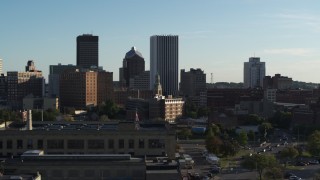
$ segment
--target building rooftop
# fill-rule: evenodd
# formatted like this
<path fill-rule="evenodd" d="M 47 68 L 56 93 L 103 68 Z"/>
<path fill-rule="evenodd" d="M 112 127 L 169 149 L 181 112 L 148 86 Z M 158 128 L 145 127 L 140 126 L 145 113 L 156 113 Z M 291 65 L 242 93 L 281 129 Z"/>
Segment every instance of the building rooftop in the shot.
<path fill-rule="evenodd" d="M 137 48 L 133 46 L 130 51 L 127 52 L 125 56 L 125 59 L 129 59 L 136 55 L 142 58 L 143 58 L 142 54 L 138 51 L 137 52 Z"/>

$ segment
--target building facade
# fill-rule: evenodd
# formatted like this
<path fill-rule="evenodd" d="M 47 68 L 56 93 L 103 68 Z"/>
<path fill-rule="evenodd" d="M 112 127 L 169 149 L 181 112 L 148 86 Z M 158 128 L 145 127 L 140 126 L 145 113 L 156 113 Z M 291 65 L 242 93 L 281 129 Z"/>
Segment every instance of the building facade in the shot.
<path fill-rule="evenodd" d="M 30 94 L 31 94 L 35 97 L 42 97 L 44 96 L 44 92 L 45 80 L 42 75 L 42 72 L 37 70 L 36 69 L 34 65 L 33 61 L 29 60 L 27 65 L 26 68 L 27 72 L 23 72 L 11 71 L 7 72 L 8 88 L 8 105 L 15 109 L 19 109 L 22 108 L 22 101 L 24 97 Z"/>
<path fill-rule="evenodd" d="M 202 92 L 206 91 L 206 74 L 200 69 L 195 69 L 191 68 L 189 72 L 186 72 L 183 68 L 181 71 L 180 75 L 181 79 L 180 84 L 180 92 L 182 95 L 187 97 L 198 96 L 200 95 L 200 92 Z"/>
<path fill-rule="evenodd" d="M 130 84 L 129 88 L 131 89 L 142 90 L 149 90 L 150 84 L 150 71 L 145 71 L 141 73 L 140 74 L 135 76 L 132 78 L 130 78 Z"/>
<path fill-rule="evenodd" d="M 265 66 L 265 62 L 260 62 L 260 58 L 258 57 L 250 57 L 249 60 L 249 62 L 244 62 L 244 87 L 247 88 L 263 87 L 263 80 L 265 76 L 265 72 L 266 70 Z"/>
<path fill-rule="evenodd" d="M 74 122 L 76 123 L 67 122 L 53 123 L 39 122 L 33 130 L 20 130 L 20 128 L 7 130 L 0 130 L 0 146 L 3 146 L 0 150 L 0 155 L 5 156 L 17 156 L 22 154 L 28 150 L 41 149 L 47 154 L 130 154 L 135 157 L 154 156 L 168 156 L 169 159 L 175 159 L 176 137 L 175 130 L 170 128 L 163 123 L 154 124 L 148 123 L 140 123 L 139 130 L 135 129 L 135 124 L 132 122 L 115 122 L 111 123 L 93 122 Z M 35 126 L 35 122 L 32 124 Z"/>
<path fill-rule="evenodd" d="M 84 34 L 77 37 L 77 66 L 84 68 L 90 68 L 93 66 L 97 67 L 99 66 L 98 59 L 98 36 L 94 36 L 91 34 Z"/>
<path fill-rule="evenodd" d="M 120 68 L 120 73 L 119 73 L 121 78 L 119 80 L 126 84 L 126 88 L 127 87 L 133 86 L 130 83 L 130 79 L 132 79 L 136 76 L 139 75 L 145 71 L 145 63 L 144 59 L 142 55 L 136 48 L 137 47 L 132 47 L 130 51 L 127 52 L 124 59 L 123 60 L 123 66 L 124 67 Z"/>
<path fill-rule="evenodd" d="M 70 69 L 74 69 L 77 67 L 75 66 L 70 64 L 68 65 L 61 65 L 60 63 L 57 65 L 50 65 L 49 68 L 49 76 L 48 74 L 49 82 L 49 96 L 54 96 L 59 97 L 60 93 L 59 92 L 60 83 L 59 85 L 60 74 L 62 74 L 65 70 Z"/>
<path fill-rule="evenodd" d="M 68 107 L 72 107 L 78 109 L 85 109 L 88 107 L 93 107 L 107 100 L 108 99 L 112 99 L 113 95 L 113 76 L 112 72 L 108 72 L 96 70 L 84 69 L 76 69 L 74 70 L 68 70 L 63 72 L 60 76 L 60 100 L 61 108 Z"/>
<path fill-rule="evenodd" d="M 290 89 L 292 85 L 292 78 L 289 78 L 285 76 L 281 76 L 281 74 L 275 74 L 273 77 L 269 76 L 265 76 L 263 83 L 263 88 L 265 89 L 269 88 L 273 89 L 277 89 L 281 90 Z"/>
<path fill-rule="evenodd" d="M 156 75 L 159 74 L 160 76 L 164 95 L 178 95 L 178 85 L 179 63 L 179 50 L 178 35 L 167 35 L 169 36 L 161 35 L 155 35 L 150 37 L 150 88 L 152 91 Z"/>

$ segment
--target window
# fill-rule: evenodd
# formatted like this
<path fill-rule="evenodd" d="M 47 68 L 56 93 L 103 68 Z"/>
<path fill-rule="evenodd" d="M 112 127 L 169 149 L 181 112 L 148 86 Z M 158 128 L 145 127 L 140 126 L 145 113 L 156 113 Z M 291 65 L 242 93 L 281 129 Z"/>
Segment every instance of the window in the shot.
<path fill-rule="evenodd" d="M 102 140 L 94 139 L 96 140 L 88 140 L 88 149 L 104 149 L 104 140 L 100 139 Z"/>
<path fill-rule="evenodd" d="M 37 143 L 37 148 L 39 149 L 43 149 L 43 140 L 38 140 Z"/>
<path fill-rule="evenodd" d="M 149 148 L 153 149 L 160 148 L 158 149 L 163 148 L 165 147 L 164 140 L 156 139 L 149 139 L 148 144 Z"/>
<path fill-rule="evenodd" d="M 109 149 L 113 149 L 114 147 L 114 140 L 113 139 L 109 139 L 108 142 L 108 147 Z"/>
<path fill-rule="evenodd" d="M 145 145 L 144 140 L 145 139 L 139 139 L 139 148 L 143 149 Z"/>
<path fill-rule="evenodd" d="M 129 145 L 129 149 L 134 149 L 134 140 L 133 139 L 129 139 L 128 143 Z"/>
<path fill-rule="evenodd" d="M 123 149 L 124 147 L 124 140 L 123 139 L 119 139 L 118 143 L 119 141 L 119 149 Z"/>
<path fill-rule="evenodd" d="M 7 140 L 7 149 L 12 149 L 12 143 L 13 145 L 12 141 L 13 140 Z"/>
<path fill-rule="evenodd" d="M 4 148 L 3 147 L 3 143 L 4 142 L 0 141 L 0 149 Z"/>
<path fill-rule="evenodd" d="M 33 149 L 33 140 L 32 139 L 28 139 L 27 144 L 27 148 L 29 149 Z"/>
<path fill-rule="evenodd" d="M 84 140 L 68 140 L 67 143 L 67 147 L 70 149 L 84 149 Z"/>
<path fill-rule="evenodd" d="M 50 149 L 64 149 L 64 140 L 47 140 L 47 148 Z"/>
<path fill-rule="evenodd" d="M 23 141 L 21 140 L 17 140 L 17 149 L 22 149 L 23 147 Z"/>

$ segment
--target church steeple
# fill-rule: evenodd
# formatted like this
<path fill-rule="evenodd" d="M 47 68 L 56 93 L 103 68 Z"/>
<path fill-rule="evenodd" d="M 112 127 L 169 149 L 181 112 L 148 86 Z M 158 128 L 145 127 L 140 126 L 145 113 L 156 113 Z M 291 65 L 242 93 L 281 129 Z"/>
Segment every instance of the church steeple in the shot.
<path fill-rule="evenodd" d="M 156 79 L 154 86 L 154 94 L 157 96 L 162 96 L 162 87 L 160 83 L 160 75 L 157 73 L 155 77 L 155 81 Z"/>

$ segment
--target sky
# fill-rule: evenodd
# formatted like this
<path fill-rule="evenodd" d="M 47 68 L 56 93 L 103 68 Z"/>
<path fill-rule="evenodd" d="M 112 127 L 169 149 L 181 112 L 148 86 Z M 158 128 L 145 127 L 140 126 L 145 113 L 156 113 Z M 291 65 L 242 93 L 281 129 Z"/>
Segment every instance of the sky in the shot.
<path fill-rule="evenodd" d="M 160 0 L 48 0 L 0 0 L 0 59 L 3 59 L 3 71 L 23 71 L 28 60 L 34 60 L 36 67 L 44 72 L 44 76 L 48 78 L 49 65 L 66 64 L 76 64 L 76 36 L 84 34 L 91 34 L 99 36 L 99 66 L 112 73 L 115 81 L 119 79 L 119 69 L 122 65 L 122 61 L 126 53 L 134 46 L 141 52 L 145 59 L 146 70 L 150 70 L 150 35 L 179 35 L 179 69 L 201 68 L 207 75 L 207 82 L 211 82 L 211 72 L 213 82 L 243 82 L 243 63 L 248 61 L 249 57 L 260 57 L 262 62 L 266 62 L 266 75 L 273 75 L 277 73 L 290 77 L 297 81 L 320 83 L 320 0 Z"/>

